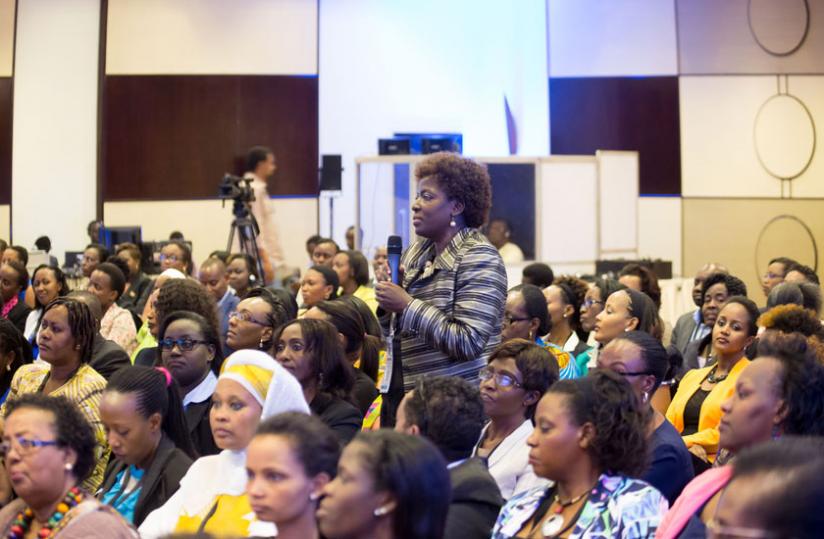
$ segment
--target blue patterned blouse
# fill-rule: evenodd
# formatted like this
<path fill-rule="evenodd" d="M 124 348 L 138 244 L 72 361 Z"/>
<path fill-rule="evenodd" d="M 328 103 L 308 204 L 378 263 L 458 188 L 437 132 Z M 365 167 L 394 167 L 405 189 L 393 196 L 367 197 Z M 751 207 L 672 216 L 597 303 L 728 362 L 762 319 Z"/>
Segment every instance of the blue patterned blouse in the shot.
<path fill-rule="evenodd" d="M 582 538 L 611 538 L 634 539 L 650 538 L 654 536 L 660 521 L 668 508 L 667 500 L 659 491 L 642 481 L 621 476 L 610 476 L 602 473 L 596 486 L 590 495 L 569 537 L 573 539 Z M 508 539 L 514 537 L 531 518 L 548 490 L 542 487 L 526 491 L 510 499 L 501 510 L 492 533 L 492 539 Z"/>

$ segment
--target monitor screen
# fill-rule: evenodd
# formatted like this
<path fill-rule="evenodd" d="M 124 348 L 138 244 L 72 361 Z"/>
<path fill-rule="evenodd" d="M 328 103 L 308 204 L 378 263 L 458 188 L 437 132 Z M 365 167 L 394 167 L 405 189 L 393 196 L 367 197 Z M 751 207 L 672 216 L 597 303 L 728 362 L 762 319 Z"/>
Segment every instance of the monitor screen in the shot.
<path fill-rule="evenodd" d="M 129 243 L 140 244 L 142 239 L 141 226 L 124 226 L 120 227 L 104 227 L 101 232 L 101 237 L 104 245 L 112 252 L 117 245 L 124 243 Z"/>

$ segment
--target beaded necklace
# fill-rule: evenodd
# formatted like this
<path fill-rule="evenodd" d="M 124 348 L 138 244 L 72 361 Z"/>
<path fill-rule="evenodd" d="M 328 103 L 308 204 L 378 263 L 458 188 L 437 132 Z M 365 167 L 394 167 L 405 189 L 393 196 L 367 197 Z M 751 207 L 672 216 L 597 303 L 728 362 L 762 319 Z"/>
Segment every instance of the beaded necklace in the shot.
<path fill-rule="evenodd" d="M 84 497 L 84 493 L 76 486 L 69 490 L 63 499 L 56 507 L 55 511 L 46 523 L 40 529 L 37 536 L 40 539 L 46 539 L 52 537 L 53 530 L 63 519 L 68 512 L 82 501 Z M 30 528 L 34 517 L 33 511 L 28 507 L 17 514 L 9 531 L 8 539 L 23 539 Z"/>

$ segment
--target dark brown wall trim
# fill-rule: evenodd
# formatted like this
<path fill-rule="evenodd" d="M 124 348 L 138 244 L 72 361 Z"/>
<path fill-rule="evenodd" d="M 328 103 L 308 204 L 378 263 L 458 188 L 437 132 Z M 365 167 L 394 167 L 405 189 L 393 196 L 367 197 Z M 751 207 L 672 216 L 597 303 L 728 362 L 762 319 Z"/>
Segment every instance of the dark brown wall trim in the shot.
<path fill-rule="evenodd" d="M 99 34 L 98 64 L 98 95 L 97 118 L 97 164 L 96 193 L 96 220 L 103 220 L 103 186 L 105 150 L 105 144 L 103 144 L 103 119 L 105 95 L 105 79 L 106 67 L 108 4 L 108 0 L 101 0 L 100 9 Z"/>
<path fill-rule="evenodd" d="M 242 173 L 242 163 L 248 148 L 257 144 L 271 146 L 277 157 L 278 170 L 269 183 L 270 195 L 317 195 L 318 188 L 318 78 L 314 76 L 109 76 L 105 77 L 102 144 L 103 148 L 103 201 L 192 199 L 217 197 L 219 180 L 225 172 Z"/>

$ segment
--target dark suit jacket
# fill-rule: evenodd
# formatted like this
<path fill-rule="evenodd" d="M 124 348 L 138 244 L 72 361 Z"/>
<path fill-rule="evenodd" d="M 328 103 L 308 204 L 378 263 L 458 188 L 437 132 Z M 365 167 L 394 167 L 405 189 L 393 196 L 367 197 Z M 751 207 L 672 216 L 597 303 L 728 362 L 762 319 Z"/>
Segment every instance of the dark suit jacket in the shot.
<path fill-rule="evenodd" d="M 137 310 L 138 303 L 145 293 L 148 287 L 150 287 L 153 283 L 151 279 L 141 272 L 136 276 L 130 280 L 129 286 L 129 290 L 118 298 L 117 302 L 118 306 L 140 314 Z"/>
<path fill-rule="evenodd" d="M 180 481 L 194 461 L 182 451 L 176 448 L 173 442 L 164 434 L 157 449 L 154 459 L 144 475 L 143 482 L 134 513 L 134 525 L 138 527 L 151 511 L 161 506 L 178 490 Z M 117 474 L 126 469 L 128 464 L 113 458 L 108 465 L 101 488 L 101 493 L 105 492 L 116 486 Z"/>
<path fill-rule="evenodd" d="M 143 366 L 154 367 L 157 363 L 158 358 L 157 351 L 157 347 L 151 347 L 140 350 L 135 358 L 134 365 Z"/>
<path fill-rule="evenodd" d="M 14 324 L 21 333 L 24 333 L 26 320 L 31 310 L 24 302 L 23 300 L 18 300 L 17 304 L 9 311 L 7 319 Z"/>
<path fill-rule="evenodd" d="M 452 468 L 449 471 L 452 488 L 452 497 L 447 516 L 444 539 L 486 539 L 491 536 L 491 532 L 503 503 L 499 488 L 490 474 L 484 461 L 479 458 L 469 458 L 459 465 Z"/>
<path fill-rule="evenodd" d="M 352 404 L 344 400 L 325 393 L 319 393 L 312 401 L 309 406 L 313 414 L 317 416 L 328 426 L 333 430 L 338 437 L 342 445 L 346 445 L 361 430 L 363 419 L 363 414 Z"/>
<path fill-rule="evenodd" d="M 123 348 L 113 341 L 105 339 L 99 332 L 95 334 L 91 357 L 89 365 L 108 381 L 113 374 L 122 368 L 128 367 L 132 366 L 129 356 Z"/>
<path fill-rule="evenodd" d="M 209 421 L 209 410 L 211 406 L 211 397 L 205 401 L 198 403 L 192 403 L 187 406 L 185 410 L 186 419 L 192 444 L 200 456 L 214 455 L 221 451 L 216 445 L 212 433 Z"/>
<path fill-rule="evenodd" d="M 690 342 L 690 338 L 697 325 L 694 317 L 695 311 L 691 311 L 679 317 L 673 330 L 670 344 L 676 347 L 683 356 Z"/>

